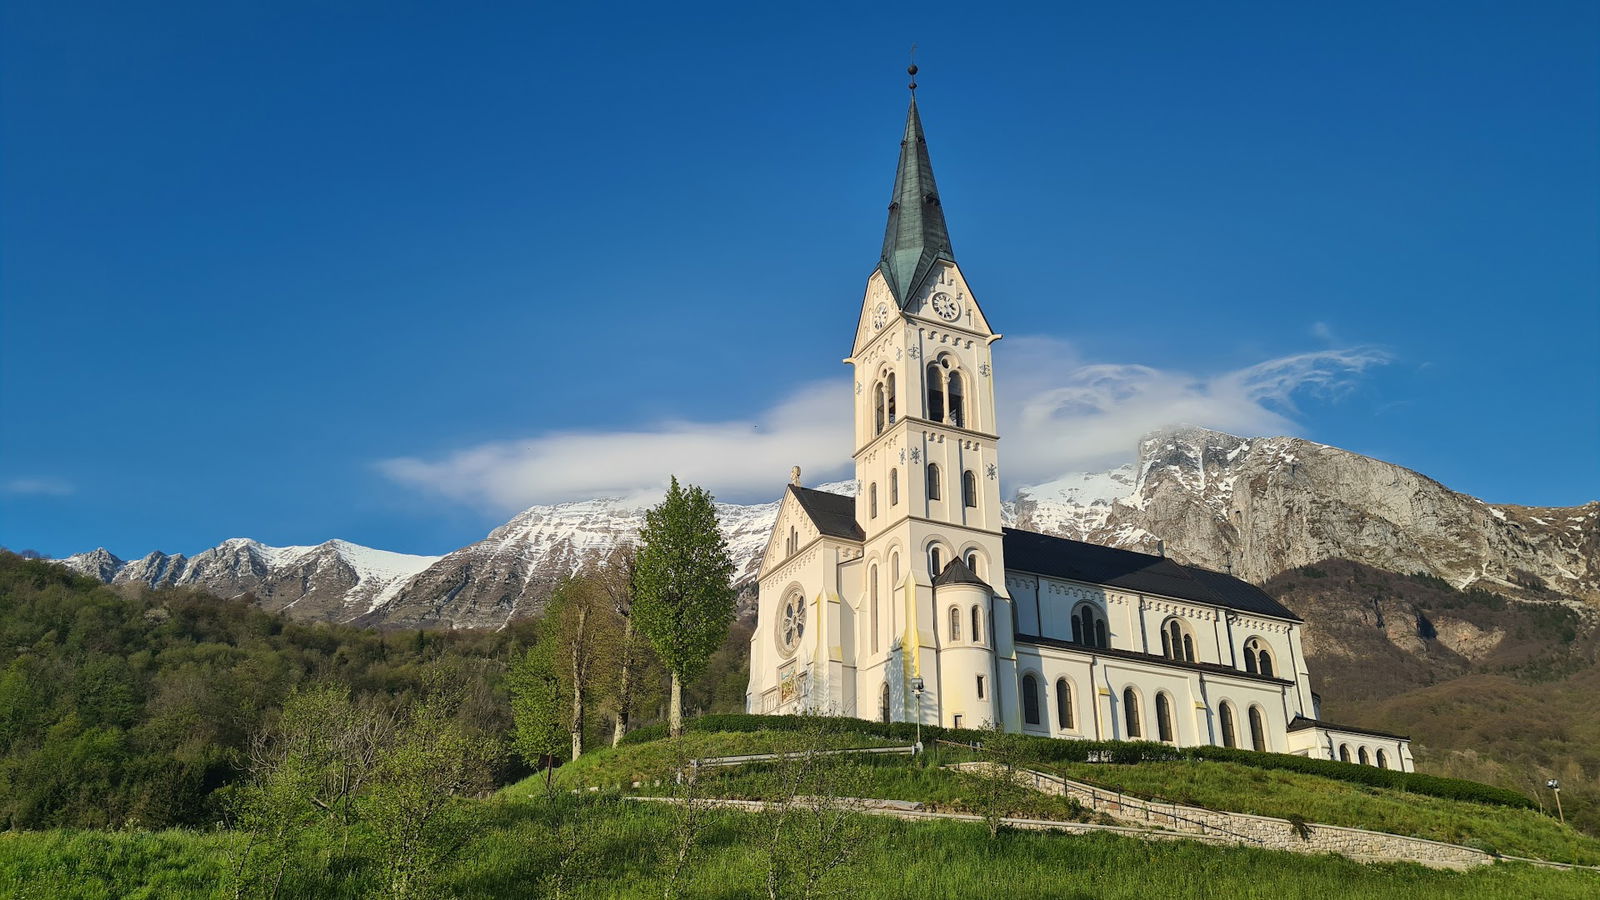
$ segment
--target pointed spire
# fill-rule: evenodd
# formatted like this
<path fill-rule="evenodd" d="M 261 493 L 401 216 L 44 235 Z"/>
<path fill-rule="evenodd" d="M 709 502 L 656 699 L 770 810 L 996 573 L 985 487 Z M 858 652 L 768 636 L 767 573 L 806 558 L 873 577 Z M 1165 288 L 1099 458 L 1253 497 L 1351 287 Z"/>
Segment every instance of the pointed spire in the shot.
<path fill-rule="evenodd" d="M 933 173 L 914 93 L 908 112 L 879 268 L 900 305 L 904 307 L 939 259 L 955 261 Z M 915 66 L 908 70 L 915 76 Z"/>

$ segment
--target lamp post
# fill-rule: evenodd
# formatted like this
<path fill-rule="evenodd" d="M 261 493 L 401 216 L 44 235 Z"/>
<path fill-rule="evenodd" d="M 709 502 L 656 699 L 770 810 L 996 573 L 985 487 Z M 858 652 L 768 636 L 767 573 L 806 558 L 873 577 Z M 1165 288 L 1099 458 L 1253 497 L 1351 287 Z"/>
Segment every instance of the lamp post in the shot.
<path fill-rule="evenodd" d="M 1560 796 L 1561 786 L 1558 779 L 1549 779 L 1546 783 L 1547 788 L 1551 789 L 1554 795 L 1560 820 L 1564 825 L 1564 812 L 1561 805 Z"/>
<path fill-rule="evenodd" d="M 917 704 L 916 738 L 914 746 L 914 755 L 922 752 L 923 746 L 920 735 L 920 728 L 922 716 L 922 697 L 925 690 L 925 686 L 923 678 L 919 676 L 914 676 L 911 681 L 912 692 L 916 698 Z"/>

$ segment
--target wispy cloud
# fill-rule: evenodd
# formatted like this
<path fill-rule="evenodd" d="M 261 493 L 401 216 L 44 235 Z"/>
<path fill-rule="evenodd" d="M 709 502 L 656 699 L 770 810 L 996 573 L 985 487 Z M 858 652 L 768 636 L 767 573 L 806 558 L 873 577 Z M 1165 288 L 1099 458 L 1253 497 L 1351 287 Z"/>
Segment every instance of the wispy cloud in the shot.
<path fill-rule="evenodd" d="M 19 477 L 0 482 L 0 493 L 16 496 L 65 496 L 74 493 L 75 486 L 65 480 L 49 477 Z"/>
<path fill-rule="evenodd" d="M 848 475 L 850 454 L 849 383 L 843 379 L 805 385 L 767 413 L 747 420 L 663 423 L 634 430 L 553 432 L 526 440 L 495 442 L 464 448 L 438 459 L 398 458 L 378 462 L 379 470 L 398 483 L 496 510 L 517 510 L 530 505 L 605 496 L 645 500 L 659 495 L 669 474 L 705 486 L 724 499 L 750 499 L 770 495 L 795 464 L 806 470 L 808 484 Z M 996 361 L 1001 421 L 1003 471 L 1011 488 L 1128 461 L 1141 434 L 1172 424 L 1194 424 L 1248 436 L 1297 433 L 1296 397 L 1338 398 L 1368 369 L 1387 361 L 1385 353 L 1367 348 L 1328 350 L 1270 359 L 1241 369 L 1200 374 L 1140 365 L 1086 362 L 1069 342 L 1042 336 L 1005 340 Z"/>

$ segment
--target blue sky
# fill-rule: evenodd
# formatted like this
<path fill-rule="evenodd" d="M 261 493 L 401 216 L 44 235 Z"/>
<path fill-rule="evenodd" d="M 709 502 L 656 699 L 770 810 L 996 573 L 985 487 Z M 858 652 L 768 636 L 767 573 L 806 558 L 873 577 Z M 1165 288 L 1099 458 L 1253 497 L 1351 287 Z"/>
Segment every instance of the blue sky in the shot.
<path fill-rule="evenodd" d="M 0 544 L 63 555 L 103 545 L 120 555 L 199 550 L 235 535 L 286 545 L 340 537 L 385 549 L 439 554 L 475 539 L 527 503 L 652 488 L 674 467 L 734 501 L 773 497 L 793 464 L 843 474 L 846 355 L 863 283 L 876 259 L 904 113 L 906 49 L 919 43 L 920 102 L 958 259 L 1003 340 L 995 364 L 1003 404 L 1047 404 L 1051 426 L 1002 441 L 1011 487 L 1130 458 L 1136 434 L 1168 417 L 1245 433 L 1289 432 L 1402 464 L 1491 501 L 1572 505 L 1600 497 L 1600 16 L 1594 3 L 948 5 L 579 5 L 179 2 L 150 5 L 7 0 L 0 23 Z"/>

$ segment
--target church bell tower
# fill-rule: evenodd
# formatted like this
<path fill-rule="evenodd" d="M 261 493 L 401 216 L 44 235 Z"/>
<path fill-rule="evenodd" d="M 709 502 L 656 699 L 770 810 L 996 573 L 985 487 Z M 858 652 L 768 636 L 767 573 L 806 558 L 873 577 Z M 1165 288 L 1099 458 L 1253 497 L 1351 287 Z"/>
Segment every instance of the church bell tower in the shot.
<path fill-rule="evenodd" d="M 844 361 L 853 367 L 857 520 L 864 535 L 864 667 L 881 657 L 887 677 L 885 702 L 914 718 L 919 702 L 928 723 L 975 728 L 1002 722 L 1014 730 L 1019 722 L 1010 600 L 1005 596 L 997 428 L 991 347 L 1001 336 L 993 331 L 956 262 L 916 100 L 913 82 L 881 256 L 867 283 L 851 356 Z M 917 678 L 924 688 L 919 698 L 912 693 Z"/>

